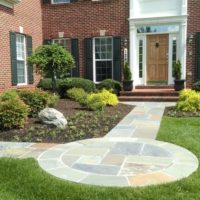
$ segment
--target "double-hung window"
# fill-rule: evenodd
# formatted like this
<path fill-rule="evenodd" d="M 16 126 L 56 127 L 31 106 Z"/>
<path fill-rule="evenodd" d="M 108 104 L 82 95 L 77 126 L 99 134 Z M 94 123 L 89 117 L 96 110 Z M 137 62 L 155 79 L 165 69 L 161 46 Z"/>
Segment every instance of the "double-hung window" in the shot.
<path fill-rule="evenodd" d="M 52 0 L 52 3 L 55 4 L 66 3 L 70 3 L 70 0 Z"/>
<path fill-rule="evenodd" d="M 26 60 L 27 56 L 26 43 L 26 39 L 24 35 L 20 34 L 16 34 L 16 46 L 17 62 L 17 82 L 19 85 L 22 84 L 27 84 L 27 64 Z"/>
<path fill-rule="evenodd" d="M 95 71 L 94 77 L 94 81 L 96 82 L 100 82 L 104 80 L 105 79 L 113 79 L 113 38 L 111 37 L 102 37 L 98 38 L 94 38 L 94 60 L 94 73 Z"/>
<path fill-rule="evenodd" d="M 61 46 L 66 50 L 69 52 L 71 52 L 71 39 L 63 38 L 61 39 L 53 39 L 53 43 L 59 44 Z"/>

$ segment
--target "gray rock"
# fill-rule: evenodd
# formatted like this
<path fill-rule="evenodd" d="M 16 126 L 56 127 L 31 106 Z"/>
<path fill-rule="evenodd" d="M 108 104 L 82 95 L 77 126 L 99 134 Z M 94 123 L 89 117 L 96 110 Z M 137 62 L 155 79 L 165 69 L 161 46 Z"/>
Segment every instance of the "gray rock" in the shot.
<path fill-rule="evenodd" d="M 52 125 L 53 125 L 61 129 L 64 129 L 66 127 L 67 123 L 67 121 L 63 114 L 55 109 L 51 108 L 46 108 L 44 109 L 40 112 L 38 116 L 41 122 L 45 124 Z"/>

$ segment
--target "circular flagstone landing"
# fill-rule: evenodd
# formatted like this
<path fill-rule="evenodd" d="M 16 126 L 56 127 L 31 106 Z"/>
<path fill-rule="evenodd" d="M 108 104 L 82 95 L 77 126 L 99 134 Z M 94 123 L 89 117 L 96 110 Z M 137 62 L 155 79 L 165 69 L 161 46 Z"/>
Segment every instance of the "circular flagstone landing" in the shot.
<path fill-rule="evenodd" d="M 172 144 L 152 140 L 129 138 L 103 138 L 99 139 L 93 139 L 80 141 L 66 144 L 58 145 L 46 151 L 39 156 L 38 161 L 40 166 L 49 173 L 59 178 L 80 183 L 104 186 L 141 186 L 164 183 L 174 181 L 188 176 L 198 168 L 198 160 L 192 153 L 185 149 Z"/>

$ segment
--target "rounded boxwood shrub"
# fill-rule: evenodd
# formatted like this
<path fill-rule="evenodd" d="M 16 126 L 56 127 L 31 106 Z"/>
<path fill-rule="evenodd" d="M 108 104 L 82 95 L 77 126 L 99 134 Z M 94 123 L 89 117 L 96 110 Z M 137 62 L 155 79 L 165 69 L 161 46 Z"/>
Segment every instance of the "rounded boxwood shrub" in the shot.
<path fill-rule="evenodd" d="M 31 90 L 25 89 L 21 89 L 23 90 L 19 90 L 18 92 L 20 99 L 24 101 L 24 103 L 28 105 L 30 107 L 30 111 L 29 116 L 35 117 L 36 116 L 37 116 L 40 111 L 46 107 L 53 107 L 59 99 L 57 95 L 52 94 L 48 92 L 43 91 L 39 89 Z"/>
<path fill-rule="evenodd" d="M 60 82 L 58 88 L 59 86 L 59 95 L 62 97 L 66 97 L 66 91 L 72 88 L 81 88 L 85 90 L 85 91 L 90 93 L 94 91 L 95 91 L 96 88 L 94 83 L 93 82 L 93 81 L 87 79 L 79 78 L 68 78 L 66 79 L 65 79 L 61 81 Z"/>
<path fill-rule="evenodd" d="M 121 83 L 117 81 L 110 79 L 106 79 L 104 80 L 97 86 L 99 90 L 105 89 L 113 91 L 115 94 L 119 94 L 119 93 L 121 90 Z"/>
<path fill-rule="evenodd" d="M 3 129 L 22 128 L 24 125 L 27 119 L 29 111 L 29 106 L 26 105 L 23 101 L 18 98 L 13 99 L 12 97 L 11 99 L 3 101 L 0 101 L 0 128 Z"/>
<path fill-rule="evenodd" d="M 88 94 L 81 88 L 71 88 L 73 89 L 69 89 L 67 92 L 67 96 L 72 99 L 78 102 L 82 105 L 86 105 L 87 104 L 87 100 Z"/>
<path fill-rule="evenodd" d="M 52 83 L 52 79 L 48 78 L 43 78 L 45 79 L 41 79 L 37 86 L 37 87 L 42 89 L 45 90 L 49 91 L 53 91 Z M 59 84 L 61 81 L 61 79 L 57 79 L 56 82 L 56 86 L 57 86 L 56 90 L 58 91 Z"/>
<path fill-rule="evenodd" d="M 192 89 L 196 91 L 200 91 L 200 81 L 199 81 L 195 83 L 194 82 Z"/>

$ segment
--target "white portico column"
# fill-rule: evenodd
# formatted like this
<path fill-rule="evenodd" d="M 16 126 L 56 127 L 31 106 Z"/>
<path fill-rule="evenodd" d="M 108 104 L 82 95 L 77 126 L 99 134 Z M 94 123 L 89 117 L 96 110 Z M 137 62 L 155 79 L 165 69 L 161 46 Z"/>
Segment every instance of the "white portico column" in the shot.
<path fill-rule="evenodd" d="M 186 54 L 187 50 L 187 22 L 185 21 L 181 23 L 180 28 L 180 59 L 182 66 L 182 78 L 185 79 L 186 79 L 186 60 L 187 52 Z"/>
<path fill-rule="evenodd" d="M 134 88 L 136 84 L 137 86 L 138 78 L 138 73 L 139 75 L 137 64 L 137 30 L 134 24 L 130 22 L 130 49 L 129 53 L 130 57 L 130 67 L 132 74 L 132 78 L 134 81 Z"/>

